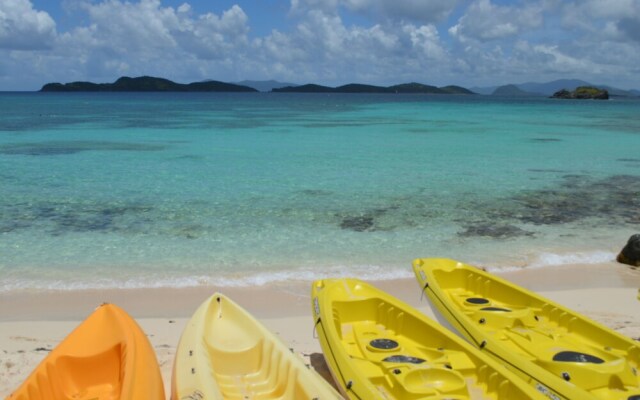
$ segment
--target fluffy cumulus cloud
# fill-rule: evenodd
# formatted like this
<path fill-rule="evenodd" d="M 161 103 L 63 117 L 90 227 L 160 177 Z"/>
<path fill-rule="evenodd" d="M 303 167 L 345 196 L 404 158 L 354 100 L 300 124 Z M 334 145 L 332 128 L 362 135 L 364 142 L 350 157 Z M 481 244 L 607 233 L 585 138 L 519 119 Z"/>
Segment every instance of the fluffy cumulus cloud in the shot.
<path fill-rule="evenodd" d="M 460 0 L 291 0 L 291 12 L 297 14 L 313 11 L 320 11 L 324 13 L 336 13 L 342 10 L 346 10 L 378 22 L 385 21 L 409 21 L 427 24 L 437 23 L 442 20 L 454 10 Z"/>
<path fill-rule="evenodd" d="M 606 35 L 613 40 L 640 42 L 640 2 L 633 0 L 613 0 L 605 2 L 594 0 L 584 0 L 586 1 L 565 4 L 563 21 L 566 26 L 574 28 L 579 28 L 590 32 L 599 36 Z"/>
<path fill-rule="evenodd" d="M 440 21 L 453 11 L 459 1 L 456 0 L 343 0 L 344 6 L 351 10 L 371 16 L 378 19 L 392 19 L 414 21 L 425 23 L 435 23 Z"/>
<path fill-rule="evenodd" d="M 383 84 L 413 81 L 435 84 L 489 84 L 574 77 L 603 83 L 640 87 L 640 3 L 636 0 L 531 0 L 292 0 L 284 5 L 280 20 L 264 30 L 267 20 L 245 1 L 216 12 L 206 11 L 207 1 L 170 5 L 161 0 L 67 0 L 67 6 L 57 18 L 66 18 L 63 29 L 46 10 L 39 10 L 28 0 L 0 0 L 0 89 L 34 89 L 46 82 L 78 80 L 111 81 L 122 75 L 157 75 L 183 82 L 207 79 L 234 81 L 245 79 L 276 79 L 302 83 L 341 84 L 352 82 Z M 259 22 L 262 29 L 252 29 Z"/>
<path fill-rule="evenodd" d="M 492 3 L 491 0 L 478 0 L 470 6 L 464 16 L 459 19 L 458 23 L 449 29 L 451 35 L 463 41 L 472 40 L 487 41 L 512 37 L 520 34 L 524 31 L 533 29 L 541 25 L 543 7 L 539 4 L 532 3 L 523 7 L 511 6 L 500 6 Z"/>
<path fill-rule="evenodd" d="M 32 50 L 49 48 L 53 43 L 56 33 L 56 26 L 54 21 L 47 12 L 35 10 L 29 0 L 2 0 L 0 3 L 0 49 L 27 50 Z"/>
<path fill-rule="evenodd" d="M 337 15 L 318 10 L 314 10 L 307 13 L 296 26 L 293 32 L 287 34 L 275 31 L 256 46 L 256 54 L 261 55 L 265 64 L 272 62 L 279 67 L 277 74 L 288 70 L 290 75 L 280 75 L 284 79 L 300 81 L 313 80 L 337 84 L 355 81 L 375 83 L 397 81 L 399 76 L 421 76 L 427 71 L 426 60 L 448 63 L 448 55 L 442 46 L 436 28 L 431 25 L 416 26 L 408 23 L 400 26 L 385 24 L 376 24 L 368 27 L 358 26 L 347 27 L 343 20 Z"/>
<path fill-rule="evenodd" d="M 248 45 L 248 17 L 240 7 L 235 5 L 220 14 L 208 13 L 195 15 L 187 2 L 176 8 L 163 6 L 160 0 L 142 0 L 135 2 L 111 0 L 98 2 L 84 1 L 76 4 L 76 8 L 86 15 L 88 23 L 56 35 L 52 50 L 37 55 L 38 59 L 46 58 L 56 67 L 47 72 L 46 80 L 94 79 L 107 80 L 123 75 L 154 75 L 167 76 L 176 79 L 203 79 L 222 71 L 226 73 L 234 70 L 238 61 L 233 55 L 245 52 Z M 35 55 L 14 55 L 15 59 L 35 58 Z"/>
<path fill-rule="evenodd" d="M 640 3 L 634 0 L 613 0 L 605 2 L 597 0 L 564 1 L 550 0 L 516 1 L 509 3 L 487 0 L 475 0 L 447 31 L 457 45 L 458 54 L 478 81 L 489 81 L 500 75 L 503 80 L 514 82 L 533 80 L 541 81 L 562 78 L 581 78 L 592 82 L 629 87 L 638 87 L 637 66 L 640 59 L 639 42 L 636 35 L 640 30 Z"/>
<path fill-rule="evenodd" d="M 88 27 L 79 28 L 65 36 L 67 41 L 82 40 L 88 47 L 79 42 L 77 47 L 100 51 L 128 60 L 150 61 L 161 58 L 183 59 L 184 57 L 209 60 L 214 59 L 224 59 L 235 49 L 247 44 L 248 18 L 241 8 L 236 5 L 225 11 L 220 15 L 209 13 L 195 16 L 191 14 L 191 7 L 185 3 L 177 9 L 162 6 L 160 0 L 142 0 L 137 3 L 113 1 L 98 3 L 86 3 L 82 6 L 90 17 L 91 23 Z"/>

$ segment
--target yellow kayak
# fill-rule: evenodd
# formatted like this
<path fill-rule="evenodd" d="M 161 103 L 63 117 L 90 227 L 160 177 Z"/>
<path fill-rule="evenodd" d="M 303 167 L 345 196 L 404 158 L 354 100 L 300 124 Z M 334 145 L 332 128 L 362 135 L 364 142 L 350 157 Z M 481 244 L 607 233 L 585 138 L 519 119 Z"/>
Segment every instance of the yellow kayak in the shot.
<path fill-rule="evenodd" d="M 279 399 L 284 400 L 341 399 L 341 397 L 326 380 L 305 365 L 302 359 L 294 353 L 246 311 L 224 295 L 216 293 L 203 303 L 194 314 L 184 330 L 176 352 L 172 381 L 172 400 L 210 400 L 223 399 L 256 400 Z"/>
<path fill-rule="evenodd" d="M 414 261 L 413 268 L 418 281 L 431 302 L 448 322 L 472 343 L 479 347 L 486 353 L 505 363 L 537 389 L 553 399 L 594 400 L 640 400 L 640 379 L 637 374 L 640 363 L 640 347 L 638 343 L 579 314 L 523 288 L 471 266 L 450 259 L 419 259 Z"/>
<path fill-rule="evenodd" d="M 133 319 L 123 310 L 113 304 L 102 304 L 90 316 L 66 337 L 40 364 L 17 390 L 6 398 L 10 400 L 165 400 L 163 381 L 155 353 L 144 333 Z"/>
<path fill-rule="evenodd" d="M 528 399 L 546 399 L 502 366 L 463 340 L 401 301 L 363 282 L 353 279 L 328 279 L 315 281 L 312 286 L 312 308 L 320 343 L 333 376 L 349 399 L 369 400 L 382 399 L 462 400 L 483 399 L 523 400 Z"/>

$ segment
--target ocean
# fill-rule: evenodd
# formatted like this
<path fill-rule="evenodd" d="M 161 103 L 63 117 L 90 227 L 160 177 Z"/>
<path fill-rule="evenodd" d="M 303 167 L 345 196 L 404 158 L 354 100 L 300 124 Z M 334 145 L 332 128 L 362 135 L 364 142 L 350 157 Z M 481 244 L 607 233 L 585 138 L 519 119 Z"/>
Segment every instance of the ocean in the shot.
<path fill-rule="evenodd" d="M 352 276 L 364 279 L 391 279 L 411 276 L 410 262 L 417 257 L 448 257 L 498 270 L 520 268 L 561 268 L 564 264 L 610 262 L 640 224 L 640 100 L 619 98 L 607 101 L 568 101 L 543 98 L 509 99 L 480 96 L 424 95 L 152 93 L 0 93 L 0 292 L 15 290 L 215 286 L 248 286 L 332 276 Z"/>

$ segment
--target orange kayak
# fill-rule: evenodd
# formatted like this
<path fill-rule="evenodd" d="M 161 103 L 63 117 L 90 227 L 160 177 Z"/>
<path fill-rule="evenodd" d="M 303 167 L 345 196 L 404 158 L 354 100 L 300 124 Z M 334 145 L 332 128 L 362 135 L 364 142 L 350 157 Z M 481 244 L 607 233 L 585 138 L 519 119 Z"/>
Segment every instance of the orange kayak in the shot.
<path fill-rule="evenodd" d="M 165 400 L 164 388 L 158 363 L 153 348 L 138 324 L 123 309 L 111 304 L 103 304 L 61 342 L 37 367 L 19 388 L 9 396 L 9 400 Z"/>

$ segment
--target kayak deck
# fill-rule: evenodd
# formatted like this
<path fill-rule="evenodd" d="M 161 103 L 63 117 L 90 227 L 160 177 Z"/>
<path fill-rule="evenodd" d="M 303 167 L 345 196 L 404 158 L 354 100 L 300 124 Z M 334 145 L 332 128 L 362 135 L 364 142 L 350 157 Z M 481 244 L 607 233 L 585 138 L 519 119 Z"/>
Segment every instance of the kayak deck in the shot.
<path fill-rule="evenodd" d="M 352 399 L 432 399 L 481 400 L 537 398 L 537 393 L 519 382 L 502 367 L 495 365 L 467 343 L 428 319 L 417 311 L 386 294 L 360 281 L 348 279 L 336 280 L 327 279 L 315 282 L 312 288 L 313 308 L 317 319 L 320 341 L 334 377 L 341 386 L 345 395 Z"/>
<path fill-rule="evenodd" d="M 414 271 L 419 282 L 436 306 L 460 333 L 485 351 L 511 365 L 523 375 L 563 392 L 567 391 L 565 396 L 576 396 L 579 390 L 583 398 L 594 398 L 610 400 L 640 400 L 640 382 L 638 371 L 640 364 L 640 345 L 572 311 L 523 288 L 473 267 L 448 259 L 424 259 L 414 261 Z"/>
<path fill-rule="evenodd" d="M 245 310 L 223 294 L 216 293 L 200 306 L 186 326 L 177 349 L 173 373 L 172 392 L 172 399 L 177 400 L 191 398 L 236 400 L 303 399 L 340 399 L 339 394 L 319 375 L 305 366 L 301 358 L 295 354 Z"/>
<path fill-rule="evenodd" d="M 575 316 L 550 304 L 528 307 L 487 298 L 485 294 L 462 289 L 448 290 L 448 295 L 464 314 L 477 323 L 487 335 L 496 339 L 511 352 L 514 352 L 554 374 L 583 388 L 591 388 L 594 395 L 599 396 L 598 391 L 607 392 L 612 390 L 627 391 L 638 390 L 637 367 L 627 363 L 627 357 L 635 355 L 637 361 L 640 351 L 635 348 L 628 349 L 631 353 L 618 351 L 584 334 L 581 328 L 582 321 Z"/>

